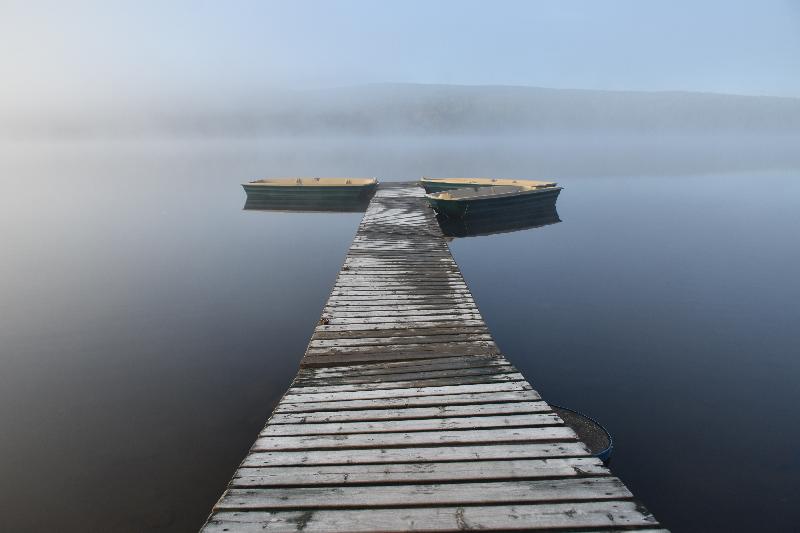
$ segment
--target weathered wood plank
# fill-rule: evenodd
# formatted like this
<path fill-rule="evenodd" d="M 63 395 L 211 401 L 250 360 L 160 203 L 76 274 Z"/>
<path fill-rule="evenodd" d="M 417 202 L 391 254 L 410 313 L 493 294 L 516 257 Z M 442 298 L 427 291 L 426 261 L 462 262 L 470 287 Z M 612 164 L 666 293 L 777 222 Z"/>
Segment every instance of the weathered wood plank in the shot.
<path fill-rule="evenodd" d="M 302 366 L 317 367 L 338 366 L 349 363 L 358 364 L 368 362 L 380 362 L 403 361 L 418 359 L 429 359 L 435 357 L 445 357 L 474 355 L 478 356 L 496 354 L 496 350 L 478 346 L 453 346 L 439 351 L 423 350 L 403 350 L 399 349 L 387 350 L 377 350 L 358 353 L 354 352 L 340 351 L 336 353 L 317 353 L 307 354 L 302 361 Z"/>
<path fill-rule="evenodd" d="M 504 506 L 500 505 L 386 509 L 297 511 L 240 513 L 234 512 L 221 512 L 214 516 L 204 528 L 204 533 L 220 533 L 224 531 L 235 531 L 243 533 L 281 532 L 294 533 L 301 529 L 304 533 L 335 532 L 365 533 L 369 532 L 400 533 L 410 531 L 440 531 L 455 532 L 468 530 L 497 531 L 563 530 L 581 528 L 608 528 L 615 530 L 658 525 L 655 518 L 637 503 L 626 501 L 592 502 Z"/>
<path fill-rule="evenodd" d="M 473 376 L 509 374 L 517 371 L 510 365 L 494 366 L 458 368 L 401 373 L 362 375 L 328 376 L 316 376 L 312 374 L 298 376 L 295 380 L 293 386 L 298 387 L 355 384 L 365 383 L 374 384 L 381 382 L 401 382 Z"/>
<path fill-rule="evenodd" d="M 329 305 L 335 305 L 347 308 L 351 306 L 390 305 L 436 305 L 465 304 L 474 304 L 474 300 L 469 297 L 461 295 L 432 295 L 409 294 L 400 296 L 382 296 L 380 297 L 366 296 L 333 297 L 328 301 Z"/>
<path fill-rule="evenodd" d="M 342 280 L 353 279 L 365 279 L 381 281 L 392 281 L 397 280 L 406 281 L 411 280 L 428 281 L 456 281 L 463 282 L 464 280 L 462 276 L 456 268 L 428 270 L 424 271 L 420 269 L 393 269 L 381 268 L 369 269 L 361 267 L 359 268 L 347 268 L 343 267 L 338 274 L 338 279 Z"/>
<path fill-rule="evenodd" d="M 329 355 L 346 354 L 350 355 L 361 354 L 375 354 L 393 352 L 399 352 L 412 354 L 417 353 L 430 352 L 439 354 L 448 352 L 457 353 L 467 350 L 471 353 L 496 353 L 497 349 L 493 342 L 484 340 L 466 341 L 452 341 L 440 340 L 439 342 L 417 343 L 382 344 L 367 346 L 316 347 L 310 346 L 307 350 L 308 355 Z"/>
<path fill-rule="evenodd" d="M 428 359 L 432 357 L 448 358 L 453 356 L 472 355 L 479 356 L 498 353 L 494 350 L 488 350 L 484 348 L 466 348 L 462 349 L 455 349 L 440 353 L 429 351 L 422 352 L 404 351 L 396 350 L 396 351 L 349 354 L 345 353 L 328 355 L 307 354 L 300 363 L 306 367 L 318 367 L 337 366 L 350 363 L 357 364 L 367 362 L 381 362 L 404 361 L 419 359 Z"/>
<path fill-rule="evenodd" d="M 407 297 L 400 297 L 388 299 L 384 298 L 379 299 L 371 298 L 358 299 L 354 298 L 343 298 L 329 299 L 327 305 L 337 308 L 356 308 L 363 307 L 367 308 L 382 307 L 394 308 L 400 306 L 399 308 L 419 308 L 416 306 L 429 307 L 437 307 L 459 305 L 470 305 L 474 306 L 475 302 L 470 298 L 453 296 L 447 296 L 443 297 L 431 297 L 414 299 Z"/>
<path fill-rule="evenodd" d="M 457 444 L 462 445 L 522 442 L 551 441 L 563 441 L 578 440 L 573 430 L 565 426 L 545 426 L 547 427 L 519 428 L 475 429 L 468 431 L 436 431 L 323 435 L 293 436 L 259 436 L 252 449 L 256 451 L 318 449 L 373 448 L 381 448 Z"/>
<path fill-rule="evenodd" d="M 407 336 L 389 336 L 333 339 L 318 339 L 310 341 L 309 346 L 315 348 L 336 347 L 377 346 L 411 344 L 447 343 L 456 342 L 483 341 L 491 341 L 492 337 L 486 333 L 480 333 L 476 334 L 450 334 Z"/>
<path fill-rule="evenodd" d="M 490 354 L 499 352 L 491 340 L 451 340 L 443 338 L 423 342 L 404 343 L 404 342 L 362 345 L 324 346 L 307 348 L 307 354 L 312 355 L 362 354 L 374 354 L 400 352 L 420 353 L 427 352 L 432 352 L 436 354 L 442 354 L 448 352 L 453 352 L 457 353 L 465 349 L 470 349 L 473 354 L 475 348 L 480 353 Z"/>
<path fill-rule="evenodd" d="M 404 381 L 399 381 L 383 380 L 377 383 L 364 383 L 324 385 L 317 383 L 303 384 L 303 388 L 340 387 L 334 390 L 350 390 L 354 391 L 369 390 L 379 387 L 383 389 L 392 388 L 420 387 L 425 386 L 444 386 L 457 385 L 497 383 L 513 381 L 520 381 L 511 373 L 499 373 L 497 374 L 481 374 L 473 376 L 446 377 L 419 379 Z"/>
<path fill-rule="evenodd" d="M 342 308 L 353 311 L 358 310 L 369 310 L 383 308 L 402 310 L 421 310 L 429 308 L 439 308 L 443 307 L 458 308 L 472 308 L 476 307 L 474 300 L 470 298 L 461 296 L 434 296 L 436 295 L 421 299 L 410 299 L 406 297 L 398 298 L 371 298 L 362 300 L 358 300 L 353 298 L 347 299 L 339 299 L 332 301 L 329 300 L 325 308 L 336 310 Z"/>
<path fill-rule="evenodd" d="M 485 356 L 466 356 L 446 358 L 434 358 L 423 360 L 362 364 L 333 367 L 321 369 L 301 369 L 300 374 L 312 374 L 319 377 L 350 375 L 362 375 L 392 373 L 402 373 L 416 371 L 424 371 L 429 369 L 454 368 L 468 368 L 476 366 L 505 366 L 510 364 L 505 358 L 493 355 Z"/>
<path fill-rule="evenodd" d="M 403 483 L 497 480 L 604 476 L 610 473 L 598 458 L 578 458 L 526 459 L 521 460 L 427 463 L 379 464 L 319 466 L 269 467 L 241 468 L 237 471 L 231 483 L 232 487 L 258 487 L 304 485 L 344 485 L 374 483 Z"/>
<path fill-rule="evenodd" d="M 512 390 L 510 391 L 466 393 L 454 394 L 384 398 L 356 399 L 348 398 L 335 401 L 328 400 L 299 402 L 284 398 L 275 408 L 275 412 L 304 412 L 334 410 L 372 409 L 400 408 L 429 406 L 473 404 L 539 400 L 540 396 L 534 390 Z"/>
<path fill-rule="evenodd" d="M 242 463 L 242 467 L 305 465 L 369 464 L 409 463 L 525 459 L 534 459 L 556 457 L 591 457 L 590 451 L 579 440 L 569 442 L 539 442 L 504 444 L 426 446 L 414 447 L 317 450 L 279 450 L 267 451 L 253 450 Z"/>
<path fill-rule="evenodd" d="M 464 310 L 468 312 L 473 312 L 477 311 L 477 306 L 473 303 L 456 303 L 434 304 L 423 303 L 387 305 L 369 302 L 362 305 L 334 306 L 326 306 L 323 310 L 323 314 L 328 315 L 338 314 L 343 312 L 365 314 L 369 316 L 375 313 L 381 312 L 390 314 L 389 316 L 400 313 L 407 314 L 418 314 L 423 315 L 429 312 L 443 311 Z"/>
<path fill-rule="evenodd" d="M 397 296 L 406 296 L 417 295 L 422 296 L 429 295 L 452 295 L 465 297 L 472 295 L 467 288 L 443 286 L 437 287 L 417 287 L 395 288 L 387 288 L 377 287 L 373 288 L 365 287 L 341 287 L 335 286 L 331 294 L 335 296 L 358 296 L 358 295 L 370 297 Z"/>
<path fill-rule="evenodd" d="M 448 272 L 451 271 L 460 271 L 455 261 L 448 257 L 430 258 L 403 258 L 392 260 L 378 258 L 360 257 L 351 256 L 346 259 L 343 268 L 354 269 L 388 269 L 407 270 L 412 269 L 416 270 Z"/>
<path fill-rule="evenodd" d="M 408 266 L 388 267 L 384 265 L 365 266 L 367 265 L 351 266 L 345 264 L 339 273 L 339 277 L 347 276 L 366 277 L 380 279 L 392 278 L 403 279 L 436 279 L 440 278 L 453 279 L 463 279 L 459 270 L 454 266 L 442 266 L 435 268 L 427 269 L 423 272 L 419 269 L 409 268 Z"/>
<path fill-rule="evenodd" d="M 446 396 L 460 394 L 517 391 L 524 391 L 531 390 L 530 384 L 523 380 L 507 383 L 476 384 L 441 386 L 394 389 L 390 388 L 356 391 L 328 392 L 330 391 L 316 393 L 302 388 L 291 388 L 283 398 L 283 402 L 295 403 L 316 402 L 351 401 L 369 399 L 403 398 L 421 396 L 427 397 L 438 396 Z"/>
<path fill-rule="evenodd" d="M 416 320 L 412 321 L 406 320 L 400 323 L 391 317 L 387 317 L 382 320 L 369 323 L 331 324 L 323 323 L 316 326 L 315 333 L 333 333 L 337 335 L 342 335 L 362 331 L 375 331 L 379 334 L 391 334 L 392 330 L 399 331 L 410 331 L 413 335 L 415 330 L 463 328 L 477 328 L 482 330 L 486 327 L 481 319 L 450 320 L 443 318 L 439 320 Z"/>
<path fill-rule="evenodd" d="M 627 488 L 615 477 L 591 477 L 579 479 L 526 480 L 474 483 L 399 485 L 346 486 L 336 488 L 324 487 L 270 488 L 233 488 L 226 491 L 216 508 L 220 510 L 234 510 L 301 509 L 306 508 L 323 509 L 361 508 L 424 505 L 428 506 L 449 505 L 480 505 L 510 502 L 522 503 L 600 500 L 618 500 L 633 497 Z"/>
<path fill-rule="evenodd" d="M 458 278 L 455 274 L 448 276 L 437 275 L 436 271 L 432 271 L 430 276 L 426 275 L 426 279 L 403 276 L 375 276 L 371 277 L 363 276 L 338 276 L 335 285 L 342 290 L 348 289 L 357 290 L 370 290 L 381 289 L 385 283 L 392 283 L 399 284 L 410 287 L 417 287 L 421 289 L 433 288 L 434 290 L 438 287 L 444 288 L 448 288 L 469 294 L 469 290 L 462 276 Z M 340 281 L 347 282 L 360 282 L 360 284 L 368 282 L 371 286 L 366 288 L 358 287 L 349 287 L 345 284 L 339 284 Z M 388 290 L 397 290 L 391 286 Z M 428 287 L 430 285 L 434 287 Z"/>
<path fill-rule="evenodd" d="M 369 289 L 376 288 L 407 288 L 412 289 L 432 287 L 437 288 L 457 288 L 464 289 L 466 286 L 463 279 L 455 276 L 449 277 L 440 277 L 412 278 L 392 276 L 373 277 L 363 276 L 339 276 L 335 285 L 338 288 L 357 288 L 362 286 Z"/>
<path fill-rule="evenodd" d="M 354 257 L 364 257 L 388 261 L 405 261 L 415 258 L 425 260 L 445 260 L 449 258 L 448 252 L 442 248 L 425 249 L 415 250 L 411 247 L 396 247 L 388 246 L 381 248 L 370 248 L 361 246 L 359 247 L 351 247 L 348 254 Z"/>
<path fill-rule="evenodd" d="M 310 412 L 276 412 L 269 420 L 269 424 L 292 424 L 309 423 L 388 420 L 395 421 L 411 419 L 459 417 L 457 416 L 481 416 L 521 414 L 551 412 L 550 407 L 544 402 L 515 402 L 510 403 L 459 405 L 443 405 L 436 407 L 425 407 L 397 409 L 350 410 Z"/>
<path fill-rule="evenodd" d="M 419 323 L 425 324 L 438 321 L 447 322 L 462 320 L 466 321 L 481 320 L 481 315 L 477 312 L 466 314 L 413 316 L 350 317 L 345 318 L 333 317 L 323 317 L 321 325 L 378 325 L 395 328 L 403 327 L 404 324 L 414 328 Z"/>
<path fill-rule="evenodd" d="M 337 331 L 322 330 L 317 326 L 312 336 L 312 340 L 333 339 L 346 339 L 351 338 L 355 339 L 373 337 L 397 337 L 412 336 L 439 335 L 462 334 L 484 334 L 489 332 L 487 328 L 480 326 L 471 326 L 455 323 L 451 326 L 445 322 L 444 327 L 417 327 L 385 329 L 377 329 L 373 327 L 369 329 L 356 328 L 354 329 L 349 328 Z"/>
<path fill-rule="evenodd" d="M 559 425 L 563 422 L 554 412 L 544 414 L 532 414 L 489 416 L 475 416 L 452 418 L 443 418 L 400 420 L 382 420 L 374 422 L 347 422 L 325 423 L 279 424 L 270 423 L 261 431 L 260 436 L 303 435 L 328 435 L 339 434 L 403 432 L 445 430 L 485 429 L 494 428 L 549 426 Z"/>
<path fill-rule="evenodd" d="M 511 373 L 481 374 L 473 376 L 462 376 L 430 378 L 424 378 L 405 381 L 384 381 L 322 385 L 311 384 L 300 387 L 294 387 L 295 392 L 307 393 L 346 392 L 350 391 L 354 392 L 374 390 L 401 389 L 428 387 L 453 386 L 473 384 L 482 384 L 501 383 L 525 380 L 519 373 L 513 372 Z"/>
<path fill-rule="evenodd" d="M 397 318 L 407 316 L 423 318 L 435 315 L 444 315 L 450 317 L 450 320 L 461 318 L 472 318 L 478 314 L 478 308 L 474 306 L 455 306 L 451 307 L 433 307 L 426 309 L 376 309 L 368 310 L 340 308 L 328 309 L 322 314 L 323 318 L 354 318 L 363 317 L 367 318 L 376 317 L 390 317 Z"/>

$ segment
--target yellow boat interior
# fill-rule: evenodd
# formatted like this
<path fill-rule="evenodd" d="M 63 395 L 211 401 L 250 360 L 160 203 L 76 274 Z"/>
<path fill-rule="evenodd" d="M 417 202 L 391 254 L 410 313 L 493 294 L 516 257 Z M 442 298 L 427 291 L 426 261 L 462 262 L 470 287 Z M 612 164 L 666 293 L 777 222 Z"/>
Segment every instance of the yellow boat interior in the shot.
<path fill-rule="evenodd" d="M 478 186 L 505 186 L 542 187 L 552 187 L 556 185 L 556 182 L 550 181 L 519 179 L 509 179 L 487 178 L 475 177 L 477 178 L 440 178 L 422 177 L 420 181 L 423 183 L 431 183 L 454 184 L 467 186 L 471 185 Z"/>
<path fill-rule="evenodd" d="M 293 178 L 272 178 L 255 180 L 244 185 L 279 187 L 295 187 L 299 186 L 320 187 L 345 187 L 347 186 L 360 187 L 368 186 L 377 184 L 377 178 L 359 178 L 337 177 L 326 178 L 308 177 L 297 177 Z"/>
<path fill-rule="evenodd" d="M 540 190 L 544 187 L 521 186 L 494 185 L 483 187 L 469 187 L 447 190 L 439 192 L 426 194 L 427 197 L 439 200 L 468 200 L 480 198 L 496 197 L 518 195 L 535 192 L 547 192 Z"/>

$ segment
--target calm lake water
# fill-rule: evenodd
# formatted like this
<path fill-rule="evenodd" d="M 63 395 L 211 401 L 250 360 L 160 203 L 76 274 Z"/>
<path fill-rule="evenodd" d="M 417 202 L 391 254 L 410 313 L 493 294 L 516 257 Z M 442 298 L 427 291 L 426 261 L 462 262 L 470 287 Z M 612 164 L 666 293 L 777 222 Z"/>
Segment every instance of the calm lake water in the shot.
<path fill-rule="evenodd" d="M 421 175 L 554 176 L 566 187 L 557 204 L 563 222 L 539 229 L 452 241 L 452 250 L 501 349 L 549 401 L 587 412 L 607 425 L 618 443 L 611 468 L 672 531 L 792 530 L 800 520 L 800 468 L 798 410 L 800 403 L 800 154 L 787 143 L 718 142 L 431 139 L 409 140 L 280 140 L 22 144 L 0 146 L 0 458 L 1 529 L 8 531 L 194 531 L 199 527 L 294 374 L 362 215 L 258 212 L 243 211 L 242 181 L 265 175 L 374 175 L 388 179 L 413 179 Z"/>

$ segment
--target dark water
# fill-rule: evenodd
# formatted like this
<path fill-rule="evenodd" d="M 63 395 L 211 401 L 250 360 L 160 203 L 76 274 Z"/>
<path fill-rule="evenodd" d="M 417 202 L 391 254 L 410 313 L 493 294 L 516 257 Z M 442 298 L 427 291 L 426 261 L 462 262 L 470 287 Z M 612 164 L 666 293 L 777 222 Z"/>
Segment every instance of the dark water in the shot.
<path fill-rule="evenodd" d="M 240 181 L 267 174 L 373 175 L 409 179 L 424 174 L 555 176 L 566 187 L 557 204 L 562 223 L 519 232 L 454 240 L 451 247 L 501 348 L 549 401 L 582 410 L 605 422 L 617 440 L 613 469 L 665 524 L 675 531 L 792 530 L 798 522 L 800 362 L 800 209 L 800 156 L 780 143 L 747 144 L 699 143 L 482 141 L 453 139 L 400 142 L 307 140 L 35 145 L 0 146 L 0 466 L 1 530 L 18 531 L 196 531 L 294 373 L 361 215 L 245 212 Z"/>

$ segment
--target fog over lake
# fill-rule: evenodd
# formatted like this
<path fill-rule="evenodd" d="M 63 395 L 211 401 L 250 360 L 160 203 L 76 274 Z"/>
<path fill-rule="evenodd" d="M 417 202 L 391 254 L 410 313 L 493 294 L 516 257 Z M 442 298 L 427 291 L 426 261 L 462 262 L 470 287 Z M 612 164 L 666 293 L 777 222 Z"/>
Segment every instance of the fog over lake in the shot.
<path fill-rule="evenodd" d="M 182 137 L 255 137 L 320 136 L 331 137 L 375 135 L 388 136 L 546 136 L 588 136 L 598 140 L 610 136 L 673 136 L 702 135 L 710 138 L 737 136 L 754 137 L 789 137 L 797 141 L 800 129 L 800 98 L 732 95 L 673 91 L 613 91 L 552 89 L 535 87 L 404 84 L 375 84 L 312 90 L 268 90 L 257 94 L 250 91 L 213 97 L 204 93 L 180 95 L 172 98 L 134 99 L 122 107 L 115 102 L 104 107 L 90 100 L 81 103 L 0 109 L 0 137 L 12 139 L 41 138 L 64 139 Z"/>

